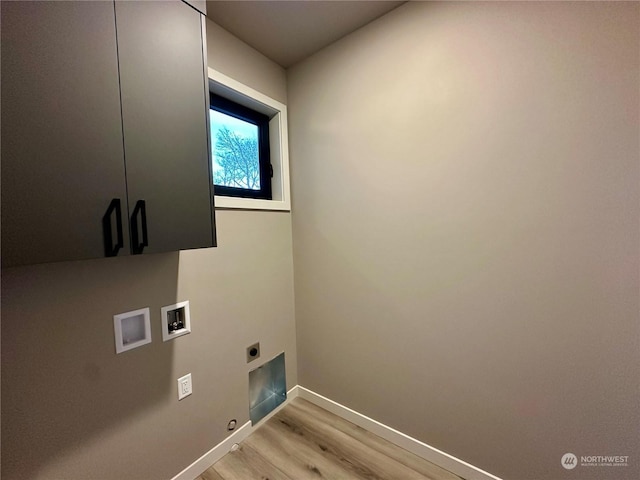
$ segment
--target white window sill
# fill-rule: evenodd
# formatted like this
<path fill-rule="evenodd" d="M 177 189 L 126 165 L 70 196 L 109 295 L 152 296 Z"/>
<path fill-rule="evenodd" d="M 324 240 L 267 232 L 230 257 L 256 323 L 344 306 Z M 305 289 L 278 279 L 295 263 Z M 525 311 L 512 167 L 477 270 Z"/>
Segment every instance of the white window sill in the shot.
<path fill-rule="evenodd" d="M 291 211 L 289 202 L 273 200 L 269 200 L 221 196 L 215 195 L 215 209 L 218 210 L 234 209 L 255 210 Z"/>

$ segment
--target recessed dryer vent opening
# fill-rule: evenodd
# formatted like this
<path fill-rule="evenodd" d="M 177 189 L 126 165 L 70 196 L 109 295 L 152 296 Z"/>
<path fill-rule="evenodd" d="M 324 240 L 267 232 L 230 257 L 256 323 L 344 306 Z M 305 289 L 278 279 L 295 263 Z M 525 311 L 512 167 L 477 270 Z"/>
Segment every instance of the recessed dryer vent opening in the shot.
<path fill-rule="evenodd" d="M 286 386 L 285 361 L 285 354 L 283 352 L 272 360 L 249 372 L 250 418 L 253 426 L 287 399 Z"/>

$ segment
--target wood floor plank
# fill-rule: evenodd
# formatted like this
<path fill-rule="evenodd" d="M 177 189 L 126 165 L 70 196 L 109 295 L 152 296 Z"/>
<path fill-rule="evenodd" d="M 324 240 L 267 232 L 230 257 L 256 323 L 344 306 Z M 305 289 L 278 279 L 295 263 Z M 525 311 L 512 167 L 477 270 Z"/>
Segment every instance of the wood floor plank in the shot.
<path fill-rule="evenodd" d="M 372 448 L 381 454 L 391 457 L 425 476 L 427 478 L 433 480 L 462 480 L 460 477 L 439 466 L 395 445 L 368 431 L 301 398 L 297 398 L 288 405 L 287 412 L 303 416 L 315 417 L 327 425 L 351 436 L 358 441 Z"/>
<path fill-rule="evenodd" d="M 244 441 L 259 452 L 273 464 L 292 478 L 296 480 L 365 480 L 366 478 L 344 469 L 342 466 L 327 459 L 298 439 L 296 435 L 283 434 L 282 430 L 276 428 L 273 419 L 263 425 Z"/>
<path fill-rule="evenodd" d="M 204 472 L 198 477 L 194 480 L 226 480 L 218 474 L 215 470 L 213 466 L 212 466 Z"/>
<path fill-rule="evenodd" d="M 326 438 L 320 438 L 304 426 L 297 424 L 290 418 L 276 415 L 271 423 L 270 427 L 280 436 L 292 438 L 297 445 L 297 448 L 303 448 L 307 450 L 309 454 L 314 456 L 316 463 L 320 463 L 318 459 L 330 465 L 337 466 L 343 471 L 342 475 L 336 478 L 342 478 L 346 474 L 350 478 L 364 480 L 386 480 L 386 477 L 367 464 L 354 457 L 349 450 L 344 448 L 344 445 L 340 442 L 336 442 Z"/>
<path fill-rule="evenodd" d="M 407 451 L 301 398 L 292 401 L 245 439 L 237 450 L 226 455 L 195 480 L 464 480 L 450 472 Z"/>
<path fill-rule="evenodd" d="M 291 429 L 312 445 L 316 445 L 324 456 L 329 456 L 335 461 L 348 466 L 356 472 L 366 472 L 365 478 L 376 478 L 392 480 L 398 479 L 409 480 L 432 480 L 418 472 L 390 457 L 381 455 L 375 450 L 350 436 L 328 425 L 316 416 L 299 415 L 292 409 L 284 409 L 274 417 L 283 426 Z"/>
<path fill-rule="evenodd" d="M 264 458 L 257 452 L 247 444 L 243 443 L 236 451 L 233 451 L 226 455 L 212 467 L 220 476 L 222 480 L 245 480 L 249 479 L 272 480 L 293 480 Z"/>

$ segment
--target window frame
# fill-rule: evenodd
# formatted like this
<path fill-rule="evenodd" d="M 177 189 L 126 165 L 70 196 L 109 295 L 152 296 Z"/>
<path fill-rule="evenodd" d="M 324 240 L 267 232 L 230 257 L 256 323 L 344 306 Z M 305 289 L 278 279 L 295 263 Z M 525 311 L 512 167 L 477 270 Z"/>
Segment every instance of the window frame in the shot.
<path fill-rule="evenodd" d="M 238 119 L 258 127 L 258 153 L 260 184 L 260 189 L 253 189 L 220 185 L 216 184 L 213 178 L 214 184 L 214 194 L 220 196 L 250 198 L 268 200 L 272 200 L 272 194 L 271 181 L 273 170 L 270 160 L 269 129 L 269 122 L 270 120 L 268 116 L 212 92 L 210 92 L 210 109 Z M 213 151 L 215 143 L 213 138 L 211 138 L 212 151 Z"/>
<path fill-rule="evenodd" d="M 264 114 L 269 117 L 270 159 L 273 170 L 273 176 L 271 180 L 272 190 L 272 200 L 236 197 L 230 197 L 215 195 L 215 210 L 237 209 L 248 210 L 291 211 L 291 206 L 288 144 L 288 133 L 287 106 L 280 102 L 208 66 L 209 92 L 216 94 Z M 207 111 L 207 123 L 210 113 Z"/>

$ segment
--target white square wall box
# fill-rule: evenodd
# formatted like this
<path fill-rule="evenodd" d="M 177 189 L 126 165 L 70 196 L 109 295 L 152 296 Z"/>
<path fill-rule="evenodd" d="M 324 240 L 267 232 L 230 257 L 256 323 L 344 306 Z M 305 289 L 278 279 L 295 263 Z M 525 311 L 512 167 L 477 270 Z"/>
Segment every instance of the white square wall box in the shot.
<path fill-rule="evenodd" d="M 118 354 L 146 344 L 151 342 L 150 312 L 149 307 L 120 314 L 114 315 L 114 331 L 116 351 Z"/>
<path fill-rule="evenodd" d="M 190 317 L 189 300 L 172 305 L 166 306 L 161 308 L 161 315 L 163 339 L 164 342 L 168 341 L 191 332 Z"/>

